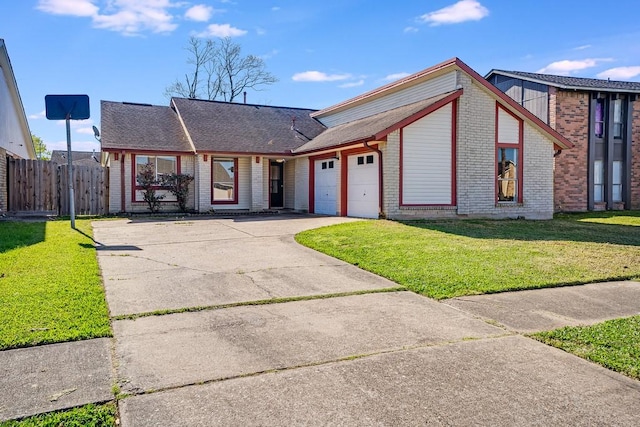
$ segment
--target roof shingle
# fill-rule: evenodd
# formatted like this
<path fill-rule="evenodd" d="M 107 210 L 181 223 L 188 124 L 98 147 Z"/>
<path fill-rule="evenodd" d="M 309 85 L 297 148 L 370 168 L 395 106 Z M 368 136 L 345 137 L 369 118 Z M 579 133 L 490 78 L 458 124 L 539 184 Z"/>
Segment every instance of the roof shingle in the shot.
<path fill-rule="evenodd" d="M 113 150 L 160 151 L 171 152 L 194 152 L 179 121 L 176 113 L 171 107 L 121 102 L 101 101 L 101 125 L 102 131 L 101 146 L 103 151 Z"/>
<path fill-rule="evenodd" d="M 494 69 L 487 74 L 487 78 L 494 74 L 513 77 L 549 85 L 565 89 L 572 89 L 611 92 L 612 91 L 619 92 L 627 92 L 640 93 L 640 82 L 624 81 L 618 81 L 599 79 L 576 77 L 516 71 L 510 71 Z"/>
<path fill-rule="evenodd" d="M 172 101 L 180 115 L 197 152 L 251 153 L 276 154 L 286 154 L 320 134 L 326 129 L 320 122 L 310 117 L 311 109 L 266 106 L 179 98 L 173 98 Z"/>

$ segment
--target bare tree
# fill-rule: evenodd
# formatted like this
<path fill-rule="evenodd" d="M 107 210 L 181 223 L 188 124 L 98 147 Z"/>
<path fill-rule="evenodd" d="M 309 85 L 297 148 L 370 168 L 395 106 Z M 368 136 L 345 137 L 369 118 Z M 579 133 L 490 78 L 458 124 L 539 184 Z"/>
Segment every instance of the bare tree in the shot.
<path fill-rule="evenodd" d="M 262 86 L 275 83 L 279 80 L 266 70 L 266 65 L 262 59 L 254 55 L 242 56 L 240 45 L 232 41 L 229 37 L 221 38 L 216 41 L 199 39 L 195 37 L 191 37 L 186 48 L 188 55 L 187 63 L 193 66 L 191 72 L 185 75 L 184 81 L 178 80 L 166 88 L 165 95 L 212 100 L 220 100 L 232 102 L 247 89 L 261 90 Z"/>

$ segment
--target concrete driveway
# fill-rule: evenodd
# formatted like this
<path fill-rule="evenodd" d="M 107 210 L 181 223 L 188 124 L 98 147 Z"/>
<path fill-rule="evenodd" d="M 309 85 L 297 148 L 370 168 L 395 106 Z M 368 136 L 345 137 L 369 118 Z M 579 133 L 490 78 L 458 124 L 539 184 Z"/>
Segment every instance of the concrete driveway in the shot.
<path fill-rule="evenodd" d="M 119 401 L 122 426 L 222 425 L 636 425 L 640 415 L 640 383 L 487 322 L 460 309 L 398 289 L 394 283 L 296 244 L 292 236 L 301 230 L 343 222 L 351 219 L 292 215 L 155 221 L 137 220 L 102 221 L 94 223 L 94 232 L 115 334 L 114 368 L 122 391 L 131 395 Z"/>

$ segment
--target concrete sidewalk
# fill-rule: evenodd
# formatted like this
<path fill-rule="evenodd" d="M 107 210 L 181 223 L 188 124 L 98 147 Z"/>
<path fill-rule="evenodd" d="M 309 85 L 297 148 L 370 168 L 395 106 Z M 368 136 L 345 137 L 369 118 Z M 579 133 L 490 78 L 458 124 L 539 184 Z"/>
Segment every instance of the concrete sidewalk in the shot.
<path fill-rule="evenodd" d="M 86 404 L 113 400 L 112 385 L 114 384 L 112 376 L 111 342 L 109 338 L 96 339 L 55 344 L 12 350 L 0 351 L 0 421 L 28 416 L 51 411 L 65 409 Z"/>
<path fill-rule="evenodd" d="M 487 321 L 504 326 L 508 330 L 521 333 L 529 333 L 555 329 L 566 326 L 590 325 L 612 319 L 632 316 L 640 314 L 640 282 L 627 281 L 617 282 L 598 283 L 578 286 L 572 286 L 462 297 L 446 300 L 443 303 L 474 315 Z"/>
<path fill-rule="evenodd" d="M 640 314 L 640 282 L 618 282 L 458 298 L 439 302 L 396 288 L 397 284 L 296 244 L 292 236 L 301 230 L 348 221 L 352 219 L 295 215 L 150 221 L 137 219 L 95 222 L 94 233 L 115 337 L 0 352 L 0 420 L 113 399 L 111 387 L 115 382 L 129 396 L 119 401 L 120 426 L 226 425 L 312 425 L 598 425 L 635 426 L 640 418 L 640 382 L 525 337 L 521 333 Z"/>

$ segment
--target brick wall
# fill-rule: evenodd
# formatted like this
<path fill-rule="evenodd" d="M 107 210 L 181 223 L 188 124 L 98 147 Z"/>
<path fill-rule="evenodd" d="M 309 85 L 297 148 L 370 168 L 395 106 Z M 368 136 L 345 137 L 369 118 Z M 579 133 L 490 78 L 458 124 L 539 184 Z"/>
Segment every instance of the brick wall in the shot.
<path fill-rule="evenodd" d="M 6 151 L 4 148 L 0 148 L 0 213 L 4 212 L 8 210 L 7 189 L 7 160 Z"/>
<path fill-rule="evenodd" d="M 640 100 L 639 100 L 632 103 L 633 112 L 632 135 L 632 143 L 631 148 L 632 152 L 631 183 L 631 200 L 630 209 L 640 209 Z"/>
<path fill-rule="evenodd" d="M 575 212 L 588 210 L 588 146 L 589 94 L 585 92 L 571 92 L 558 90 L 555 97 L 556 111 L 555 129 L 575 145 L 572 149 L 564 150 L 555 160 L 554 189 L 554 207 L 556 211 Z"/>

